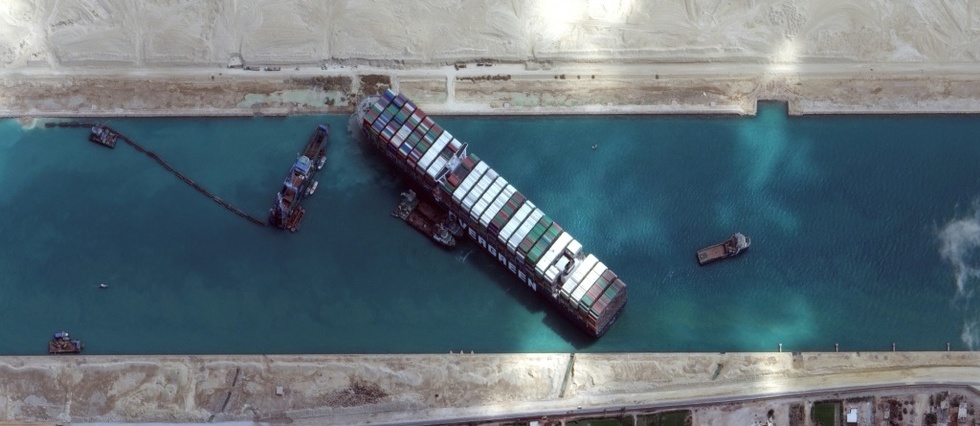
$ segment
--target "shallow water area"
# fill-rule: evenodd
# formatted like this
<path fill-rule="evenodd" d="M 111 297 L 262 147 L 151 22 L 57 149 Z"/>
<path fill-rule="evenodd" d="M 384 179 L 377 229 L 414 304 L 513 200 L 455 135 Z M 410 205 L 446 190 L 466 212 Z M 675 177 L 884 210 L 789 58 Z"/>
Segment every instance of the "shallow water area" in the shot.
<path fill-rule="evenodd" d="M 783 105 L 767 104 L 756 117 L 439 117 L 438 122 L 498 171 L 622 277 L 631 291 L 625 313 L 605 337 L 591 342 L 471 242 L 448 253 L 390 215 L 404 184 L 378 153 L 350 138 L 346 116 L 301 116 L 282 118 L 104 119 L 215 194 L 258 217 L 264 218 L 292 162 L 318 122 L 331 124 L 332 140 L 316 194 L 303 203 L 308 211 L 298 234 L 258 227 L 224 210 L 130 147 L 120 143 L 113 151 L 88 142 L 85 129 L 22 127 L 17 120 L 0 120 L 0 205 L 8 216 L 0 225 L 0 321 L 8 325 L 0 354 L 40 354 L 52 332 L 65 328 L 86 342 L 86 354 L 182 353 L 535 352 L 584 351 L 720 351 L 817 350 L 888 350 L 893 341 L 900 350 L 966 349 L 975 340 L 977 311 L 971 290 L 976 287 L 980 238 L 971 238 L 971 224 L 980 226 L 973 205 L 980 191 L 980 147 L 972 138 L 980 129 L 977 116 L 892 116 L 787 117 Z M 751 250 L 738 257 L 701 268 L 696 264 L 695 250 L 722 241 L 737 230 L 753 238 Z"/>

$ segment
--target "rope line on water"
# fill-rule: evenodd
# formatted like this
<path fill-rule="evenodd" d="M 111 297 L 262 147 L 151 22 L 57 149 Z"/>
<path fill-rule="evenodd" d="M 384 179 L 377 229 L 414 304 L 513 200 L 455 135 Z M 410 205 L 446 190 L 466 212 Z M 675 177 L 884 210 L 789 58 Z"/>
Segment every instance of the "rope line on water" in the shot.
<path fill-rule="evenodd" d="M 61 127 L 94 127 L 101 126 L 118 135 L 118 139 L 120 139 L 130 146 L 154 160 L 165 169 L 173 174 L 178 178 L 199 192 L 210 198 L 214 201 L 228 210 L 258 226 L 266 226 L 265 222 L 254 217 L 217 196 L 201 186 L 173 167 L 159 156 L 155 153 L 146 149 L 120 132 L 108 126 L 88 123 L 72 122 L 66 123 L 47 123 L 48 127 L 56 126 Z"/>

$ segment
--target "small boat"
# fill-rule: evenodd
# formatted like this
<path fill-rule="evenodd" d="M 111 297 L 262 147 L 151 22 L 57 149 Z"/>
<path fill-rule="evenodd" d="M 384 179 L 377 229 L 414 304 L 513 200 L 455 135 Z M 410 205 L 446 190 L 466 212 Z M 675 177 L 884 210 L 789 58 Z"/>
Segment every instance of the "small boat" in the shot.
<path fill-rule="evenodd" d="M 83 350 L 84 346 L 80 340 L 75 339 L 71 339 L 69 333 L 65 331 L 55 332 L 53 337 L 49 342 L 49 354 L 78 354 Z"/>
<path fill-rule="evenodd" d="M 325 164 L 326 159 L 326 155 L 321 155 L 319 159 L 316 164 L 317 170 L 321 170 Z"/>
<path fill-rule="evenodd" d="M 307 190 L 307 196 L 309 196 L 313 194 L 317 188 L 318 184 L 318 181 L 314 181 Z"/>
<path fill-rule="evenodd" d="M 104 289 L 108 288 L 108 284 L 104 283 L 102 283 L 98 285 L 100 289 Z"/>
<path fill-rule="evenodd" d="M 702 249 L 697 251 L 697 259 L 700 265 L 704 265 L 715 261 L 735 256 L 748 249 L 751 244 L 751 239 L 740 233 L 736 232 L 728 240 Z"/>

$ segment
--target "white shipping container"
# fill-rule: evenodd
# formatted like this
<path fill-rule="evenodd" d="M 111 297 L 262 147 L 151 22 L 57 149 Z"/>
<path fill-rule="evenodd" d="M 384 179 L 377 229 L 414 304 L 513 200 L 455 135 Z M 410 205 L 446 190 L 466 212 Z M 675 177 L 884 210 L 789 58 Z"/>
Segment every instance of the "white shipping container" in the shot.
<path fill-rule="evenodd" d="M 453 198 L 458 204 L 477 181 L 481 178 L 488 167 L 485 162 L 479 162 L 467 176 L 453 194 Z"/>
<path fill-rule="evenodd" d="M 439 156 L 432 163 L 427 170 L 427 174 L 434 179 L 443 168 L 446 164 L 448 160 Z"/>
<path fill-rule="evenodd" d="M 585 278 L 572 294 L 572 300 L 576 301 L 581 301 L 581 299 L 594 284 L 601 274 L 606 270 L 605 265 L 600 261 Z"/>
<path fill-rule="evenodd" d="M 540 209 L 536 209 L 513 235 L 508 243 L 508 248 L 515 253 L 518 246 L 544 214 Z"/>
<path fill-rule="evenodd" d="M 474 187 L 472 191 L 463 199 L 462 206 L 465 212 L 470 212 L 469 211 L 491 184 L 498 176 L 496 172 L 490 168 L 487 172 Z"/>
<path fill-rule="evenodd" d="M 396 135 L 400 140 L 404 140 L 408 138 L 412 131 L 412 126 L 408 125 L 404 125 L 397 131 Z"/>
<path fill-rule="evenodd" d="M 388 140 L 388 144 L 392 146 L 392 148 L 398 149 L 405 139 L 400 133 L 397 132 Z"/>
<path fill-rule="evenodd" d="M 563 293 L 571 294 L 578 285 L 598 262 L 598 260 L 594 255 L 590 254 L 575 268 L 569 278 L 563 286 Z"/>
<path fill-rule="evenodd" d="M 527 217 L 535 208 L 532 202 L 526 201 L 515 213 L 502 228 L 500 233 L 498 234 L 498 238 L 502 244 L 506 244 L 511 235 L 523 222 Z"/>
<path fill-rule="evenodd" d="M 571 252 L 573 257 L 577 257 L 581 254 L 582 250 L 582 245 L 577 240 L 573 240 L 573 242 L 568 245 L 567 249 Z"/>
<path fill-rule="evenodd" d="M 486 190 L 471 210 L 470 213 L 471 218 L 474 222 L 478 222 L 481 214 L 499 194 L 506 182 L 503 177 L 498 177 L 493 183 L 487 191 Z"/>
<path fill-rule="evenodd" d="M 418 170 L 423 173 L 437 156 L 449 141 L 451 139 L 440 136 L 418 162 Z"/>
<path fill-rule="evenodd" d="M 513 186 L 507 184 L 492 204 L 491 207 L 485 210 L 480 220 L 481 225 L 486 229 L 489 223 L 500 211 L 516 190 Z"/>
<path fill-rule="evenodd" d="M 568 233 L 562 232 L 555 240 L 547 250 L 536 265 L 536 269 L 538 272 L 543 274 L 546 269 L 552 265 L 557 257 L 567 245 L 567 244 L 573 240 L 571 236 Z"/>
<path fill-rule="evenodd" d="M 476 221 L 475 214 L 477 210 L 482 208 L 486 208 L 488 203 L 486 200 L 487 198 L 492 196 L 492 192 L 497 188 L 495 184 L 491 183 L 488 187 L 476 200 L 467 212 L 469 215 L 471 220 Z M 500 180 L 499 176 L 496 180 Z"/>
<path fill-rule="evenodd" d="M 484 192 L 476 206 L 480 208 L 475 207 L 471 212 L 473 216 L 474 221 L 477 221 L 482 213 L 497 197 L 506 184 L 506 180 L 502 177 L 498 177 L 491 185 L 488 190 Z"/>
<path fill-rule="evenodd" d="M 434 179 L 439 173 L 442 169 L 444 165 L 449 161 L 443 157 L 440 152 L 445 151 L 445 146 L 449 144 L 452 140 L 452 136 L 447 132 L 443 132 L 436 144 L 441 144 L 443 147 L 438 154 L 439 155 L 426 170 L 427 174 Z M 443 144 L 442 142 L 444 138 L 450 139 Z"/>
<path fill-rule="evenodd" d="M 463 210 L 468 212 L 476 202 L 489 185 L 496 177 L 494 174 L 491 168 L 473 187 L 473 189 L 462 199 L 461 206 Z"/>
<path fill-rule="evenodd" d="M 548 269 L 544 275 L 545 280 L 553 285 L 557 280 L 557 278 L 561 270 L 557 266 L 553 265 Z"/>

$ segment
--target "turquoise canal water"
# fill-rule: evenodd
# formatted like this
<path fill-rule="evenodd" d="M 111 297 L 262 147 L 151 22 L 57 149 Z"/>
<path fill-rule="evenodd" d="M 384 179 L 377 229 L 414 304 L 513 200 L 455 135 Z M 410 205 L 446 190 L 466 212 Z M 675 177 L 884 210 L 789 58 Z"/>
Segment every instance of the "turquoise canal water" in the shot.
<path fill-rule="evenodd" d="M 980 140 L 980 119 L 975 116 L 786 117 L 784 105 L 763 105 L 757 117 L 582 117 L 498 118 L 444 117 L 438 120 L 616 271 L 629 284 L 630 300 L 620 321 L 599 341 L 590 341 L 469 241 L 454 252 L 445 252 L 390 215 L 403 184 L 377 154 L 349 138 L 345 116 L 307 116 L 283 118 L 113 119 L 108 121 L 223 198 L 263 219 L 291 163 L 318 121 L 334 128 L 328 161 L 300 232 L 293 234 L 261 228 L 231 214 L 125 144 L 109 150 L 87 142 L 85 129 L 24 128 L 15 120 L 0 121 L 0 242 L 0 354 L 43 354 L 49 334 L 63 328 L 83 339 L 92 354 L 259 353 L 642 351 L 740 351 L 809 350 L 888 350 L 894 341 L 900 350 L 968 349 L 977 345 L 977 285 L 980 274 Z M 736 230 L 753 237 L 752 250 L 736 259 L 698 268 L 694 250 L 725 239 Z"/>

